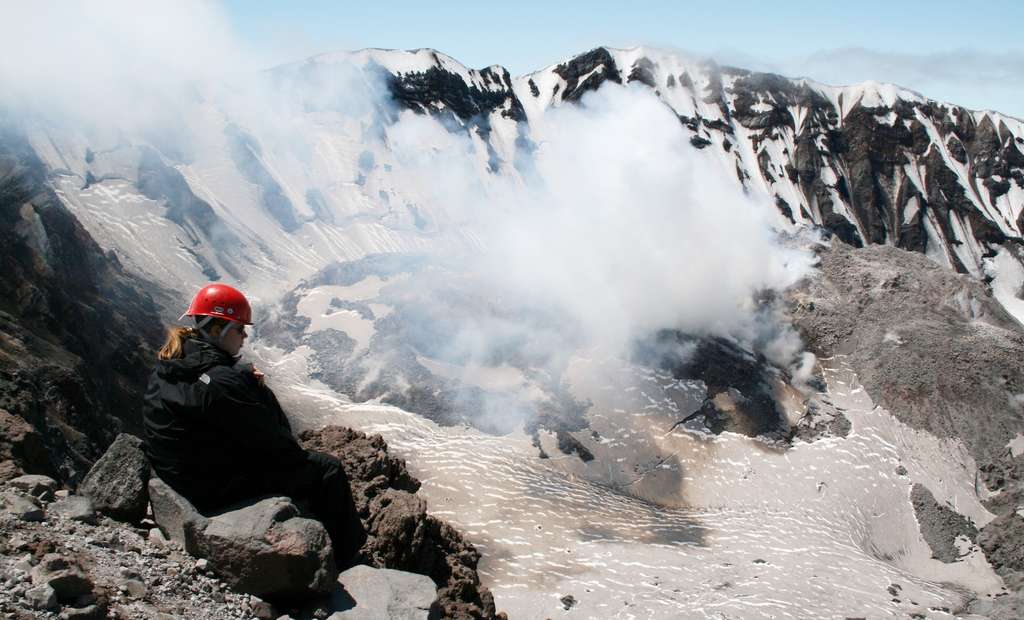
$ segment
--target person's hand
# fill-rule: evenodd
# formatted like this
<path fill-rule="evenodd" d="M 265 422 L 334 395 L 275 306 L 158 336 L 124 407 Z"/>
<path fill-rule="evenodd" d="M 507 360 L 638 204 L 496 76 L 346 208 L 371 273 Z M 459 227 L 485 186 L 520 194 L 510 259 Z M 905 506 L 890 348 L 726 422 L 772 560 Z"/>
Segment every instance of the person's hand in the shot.
<path fill-rule="evenodd" d="M 255 378 L 256 378 L 260 385 L 265 385 L 265 374 L 254 366 L 252 371 Z"/>

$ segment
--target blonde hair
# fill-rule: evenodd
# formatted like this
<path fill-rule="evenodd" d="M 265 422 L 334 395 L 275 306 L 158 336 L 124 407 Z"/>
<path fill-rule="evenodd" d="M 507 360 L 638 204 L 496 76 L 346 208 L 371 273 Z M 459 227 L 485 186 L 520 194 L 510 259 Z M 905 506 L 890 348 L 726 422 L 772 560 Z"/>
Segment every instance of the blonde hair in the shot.
<path fill-rule="evenodd" d="M 178 359 L 184 357 L 184 342 L 189 339 L 198 336 L 198 330 L 191 327 L 172 327 L 167 330 L 167 335 L 165 343 L 160 349 L 158 353 L 158 359 L 163 360 Z"/>
<path fill-rule="evenodd" d="M 185 327 L 176 326 L 168 328 L 165 342 L 158 352 L 158 359 L 162 360 L 179 359 L 185 357 L 184 348 L 184 342 L 190 339 L 201 337 L 200 331 L 194 327 Z M 207 333 L 214 332 L 218 327 L 222 329 L 229 321 L 218 318 L 214 318 L 209 323 L 207 329 Z"/>

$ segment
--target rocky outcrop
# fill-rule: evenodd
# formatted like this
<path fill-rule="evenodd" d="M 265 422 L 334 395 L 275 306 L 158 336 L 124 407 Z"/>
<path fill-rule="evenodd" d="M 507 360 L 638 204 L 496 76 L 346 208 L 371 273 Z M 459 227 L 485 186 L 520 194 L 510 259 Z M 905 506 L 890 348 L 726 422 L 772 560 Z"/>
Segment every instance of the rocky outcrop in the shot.
<path fill-rule="evenodd" d="M 332 426 L 320 431 L 303 433 L 306 443 L 342 456 L 370 534 L 361 556 L 376 567 L 358 566 L 337 579 L 329 538 L 321 523 L 304 517 L 287 498 L 268 498 L 206 517 L 156 477 L 149 478 L 147 488 L 155 523 L 143 519 L 140 530 L 97 515 L 89 499 L 57 488 L 55 480 L 29 475 L 1 490 L 5 508 L 0 511 L 0 579 L 15 587 L 10 593 L 0 592 L 0 611 L 21 619 L 32 609 L 60 612 L 71 618 L 105 617 L 107 610 L 128 605 L 189 617 L 272 618 L 284 613 L 300 617 L 330 617 L 495 618 L 493 600 L 476 575 L 477 552 L 451 526 L 427 514 L 425 502 L 413 494 L 420 485 L 400 460 L 389 455 L 382 438 Z M 135 441 L 121 438 L 110 450 L 115 454 L 134 449 Z M 123 568 L 123 554 L 140 554 L 137 568 Z M 132 467 L 132 459 L 110 458 L 106 462 Z"/>
<path fill-rule="evenodd" d="M 1002 574 L 1012 571 L 1024 574 L 1024 547 L 1021 543 L 1024 539 L 1024 515 L 1021 510 L 1015 510 L 1002 514 L 983 528 L 977 538 L 978 543 L 984 551 L 990 563 Z"/>
<path fill-rule="evenodd" d="M 1019 603 L 1018 612 L 1024 609 L 1024 543 L 1024 509 L 1024 454 L 1018 449 L 1007 449 L 999 458 L 981 466 L 978 479 L 993 493 L 987 502 L 988 508 L 998 516 L 980 529 L 977 539 L 989 562 L 1008 586 L 1018 590 Z"/>
<path fill-rule="evenodd" d="M 143 450 L 142 441 L 137 437 L 126 434 L 121 434 L 89 471 L 78 488 L 79 492 L 90 499 L 94 508 L 115 519 L 131 523 L 137 523 L 145 516 L 149 498 L 147 488 L 150 475 L 150 466 Z"/>
<path fill-rule="evenodd" d="M 77 482 L 121 430 L 138 429 L 140 397 L 147 378 L 155 344 L 161 339 L 160 311 L 140 282 L 126 275 L 115 258 L 104 253 L 50 189 L 49 172 L 22 135 L 0 126 L 0 271 L 4 274 L 0 281 L 0 409 L 4 409 L 0 446 L 0 460 L 12 460 L 21 471 L 54 475 L 61 480 Z M 43 464 L 36 438 L 40 438 L 47 457 Z M 33 431 L 11 422 L 12 417 L 28 425 Z"/>
<path fill-rule="evenodd" d="M 287 618 L 392 618 L 422 619 L 439 617 L 436 587 L 429 577 L 360 565 L 344 572 L 334 584 L 330 594 L 299 602 L 271 603 L 253 595 L 236 592 L 213 572 L 211 561 L 188 556 L 177 542 L 166 540 L 155 534 L 159 529 L 139 530 L 105 518 L 94 524 L 53 517 L 56 504 L 45 503 L 46 522 L 20 522 L 0 510 L 0 617 L 21 620 L 59 617 L 63 619 L 100 620 L 110 617 L 167 620 L 183 618 L 212 618 L 236 620 Z M 86 499 L 72 495 L 66 499 Z"/>
<path fill-rule="evenodd" d="M 388 77 L 388 89 L 392 97 L 402 106 L 420 113 L 449 110 L 462 122 L 483 121 L 491 113 L 498 112 L 505 117 L 517 121 L 525 121 L 526 117 L 521 103 L 512 90 L 511 77 L 507 70 L 487 68 L 479 72 L 471 72 L 474 83 L 469 83 L 461 76 L 445 70 L 438 65 L 421 72 L 398 73 Z"/>
<path fill-rule="evenodd" d="M 47 473 L 53 471 L 41 436 L 28 422 L 0 407 L 0 482 L 15 478 L 27 471 Z"/>
<path fill-rule="evenodd" d="M 409 474 L 403 461 L 388 455 L 382 438 L 339 427 L 327 427 L 316 431 L 305 431 L 299 436 L 305 448 L 330 453 L 341 460 L 350 479 L 354 500 L 367 529 L 368 538 L 360 554 L 375 567 L 401 570 L 429 576 L 438 587 L 438 605 L 444 617 L 461 618 L 495 618 L 493 596 L 481 585 L 476 568 L 480 556 L 473 546 L 448 524 L 428 514 L 425 501 L 413 494 L 419 487 L 419 481 Z"/>
<path fill-rule="evenodd" d="M 958 560 L 964 555 L 957 546 L 959 541 L 966 541 L 970 546 L 976 542 L 978 530 L 970 521 L 950 508 L 939 504 L 929 490 L 921 484 L 914 484 L 911 493 L 911 500 L 922 535 L 932 550 L 934 557 L 944 563 L 951 563 Z"/>
<path fill-rule="evenodd" d="M 919 254 L 890 247 L 873 246 L 857 250 L 834 239 L 830 246 L 818 247 L 819 272 L 789 294 L 791 315 L 809 349 L 820 357 L 844 354 L 873 401 L 913 428 L 926 430 L 936 436 L 961 439 L 981 466 L 999 457 L 1024 425 L 1024 412 L 1014 405 L 1014 395 L 1024 392 L 1024 370 L 1018 361 L 1024 356 L 1024 334 L 981 281 L 946 270 Z"/>
<path fill-rule="evenodd" d="M 606 81 L 621 83 L 620 73 L 614 59 L 606 48 L 596 48 L 555 67 L 553 71 L 565 80 L 565 88 L 558 94 L 563 101 L 578 102 L 586 92 L 595 90 Z"/>
<path fill-rule="evenodd" d="M 300 440 L 306 449 L 331 454 L 341 460 L 352 489 L 354 502 L 364 520 L 370 515 L 370 501 L 390 489 L 416 493 L 421 483 L 408 472 L 405 461 L 388 453 L 387 444 L 380 435 L 368 435 L 345 427 L 329 426 L 316 431 L 305 431 L 300 434 Z"/>

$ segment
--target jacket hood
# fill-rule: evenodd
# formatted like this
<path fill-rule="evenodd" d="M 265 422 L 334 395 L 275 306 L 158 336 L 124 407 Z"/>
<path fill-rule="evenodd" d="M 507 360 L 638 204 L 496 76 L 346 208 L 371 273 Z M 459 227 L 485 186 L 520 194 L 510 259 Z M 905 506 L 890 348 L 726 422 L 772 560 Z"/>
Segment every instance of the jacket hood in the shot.
<path fill-rule="evenodd" d="M 237 360 L 221 349 L 207 342 L 193 338 L 185 341 L 183 345 L 184 357 L 175 359 L 157 361 L 156 370 L 157 375 L 164 379 L 193 382 L 202 374 L 211 368 L 218 365 L 233 366 Z"/>

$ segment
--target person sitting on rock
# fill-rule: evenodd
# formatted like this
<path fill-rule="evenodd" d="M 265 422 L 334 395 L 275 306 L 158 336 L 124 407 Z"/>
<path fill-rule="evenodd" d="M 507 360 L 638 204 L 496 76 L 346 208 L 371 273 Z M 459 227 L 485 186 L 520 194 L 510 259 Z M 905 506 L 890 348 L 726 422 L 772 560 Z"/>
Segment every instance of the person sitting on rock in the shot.
<path fill-rule="evenodd" d="M 237 362 L 239 352 L 247 336 L 246 326 L 251 324 L 251 305 L 240 291 L 224 284 L 211 284 L 198 291 L 184 315 L 195 321 L 195 327 L 171 327 L 148 386 L 143 413 L 146 451 L 156 475 L 193 503 L 202 512 L 212 512 L 260 496 L 283 495 L 307 507 L 323 523 L 330 536 L 339 570 L 351 566 L 366 537 L 352 498 L 349 482 L 339 460 L 329 455 L 304 450 L 293 435 L 289 423 L 272 390 L 265 385 L 263 374 L 250 365 Z"/>

